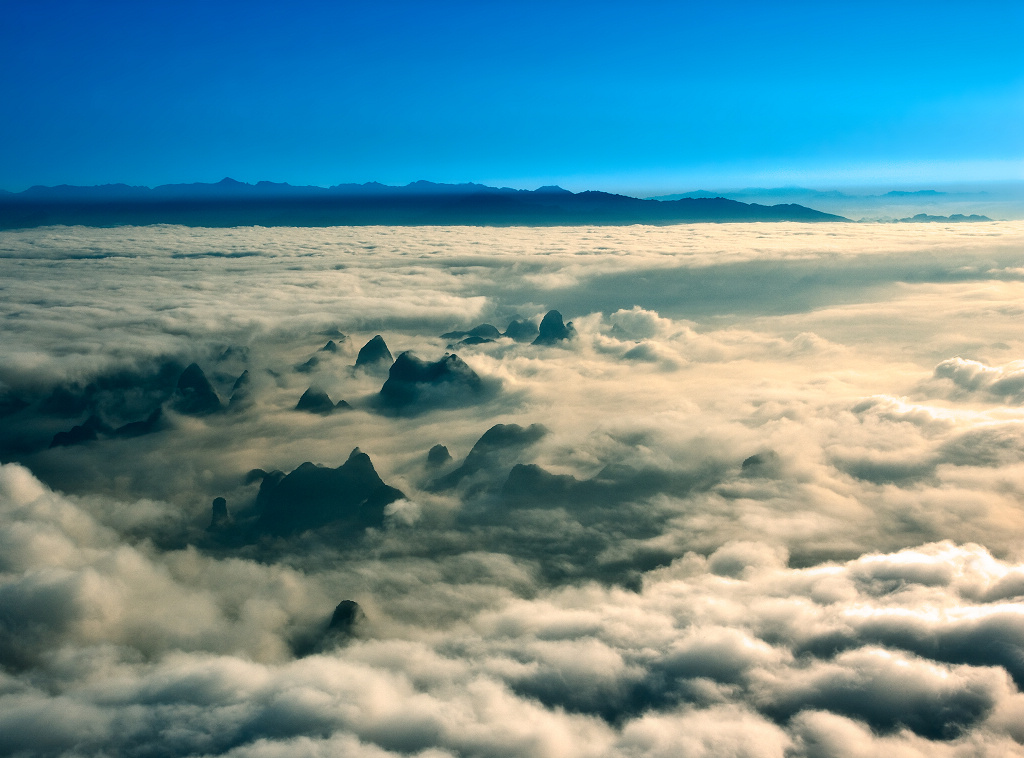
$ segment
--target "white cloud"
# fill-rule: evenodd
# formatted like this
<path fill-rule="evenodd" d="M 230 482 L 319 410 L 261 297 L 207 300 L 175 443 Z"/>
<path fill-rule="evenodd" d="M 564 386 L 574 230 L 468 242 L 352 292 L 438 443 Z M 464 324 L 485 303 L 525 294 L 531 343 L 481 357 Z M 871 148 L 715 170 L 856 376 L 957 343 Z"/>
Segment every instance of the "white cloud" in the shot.
<path fill-rule="evenodd" d="M 0 752 L 141 754 L 157 745 L 169 755 L 657 756 L 1010 755 L 1021 753 L 1024 556 L 1020 306 L 1024 283 L 1013 271 L 1024 227 L 1011 223 L 984 226 L 754 225 L 553 229 L 416 228 L 266 229 L 45 229 L 0 234 L 5 341 L 0 358 L 0 621 Z M 359 347 L 379 332 L 395 355 L 407 349 L 434 361 L 446 352 L 445 331 L 541 315 L 556 307 L 579 333 L 571 342 L 545 348 L 503 339 L 457 350 L 495 392 L 469 403 L 390 417 L 376 412 L 372 401 L 385 375 L 350 370 Z M 247 533 L 259 484 L 245 476 L 252 469 L 291 471 L 305 461 L 338 467 L 358 445 L 384 480 L 402 491 L 366 534 L 312 532 L 281 539 Z M 167 411 L 161 431 L 128 438 L 112 428 L 142 418 L 173 388 L 160 383 L 195 359 L 225 402 L 243 368 L 251 375 L 251 404 L 202 418 Z M 498 455 L 454 487 L 441 486 L 487 429 L 496 424 L 544 424 L 549 433 Z M 354 409 L 323 416 L 293 411 L 302 392 L 314 383 Z M 332 611 L 345 599 L 356 600 L 366 614 L 351 633 L 322 642 Z M 52 438 L 93 415 L 110 427 L 91 442 L 50 448 Z M 223 538 L 205 531 L 220 495 L 239 529 Z M 310 372 L 295 371 L 331 338 L 340 344 Z M 426 451 L 441 442 L 455 460 L 432 469 Z"/>

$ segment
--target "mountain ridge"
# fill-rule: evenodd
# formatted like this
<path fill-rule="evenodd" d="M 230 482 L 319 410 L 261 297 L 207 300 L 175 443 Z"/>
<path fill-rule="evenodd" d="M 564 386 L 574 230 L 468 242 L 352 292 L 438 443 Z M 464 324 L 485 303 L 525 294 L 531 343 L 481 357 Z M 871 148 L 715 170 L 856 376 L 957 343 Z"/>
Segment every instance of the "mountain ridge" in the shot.
<path fill-rule="evenodd" d="M 55 225 L 110 226 L 164 224 L 217 227 L 254 226 L 415 225 L 607 225 L 771 221 L 845 221 L 849 219 L 792 203 L 764 205 L 717 197 L 686 198 L 674 201 L 646 199 L 593 190 L 574 192 L 551 185 L 532 190 L 492 187 L 476 183 L 444 184 L 421 180 L 400 187 L 371 182 L 360 184 L 340 184 L 329 187 L 300 186 L 264 181 L 248 184 L 227 177 L 216 183 L 167 184 L 151 188 L 124 184 L 88 186 L 35 186 L 18 193 L 0 194 L 0 230 Z"/>

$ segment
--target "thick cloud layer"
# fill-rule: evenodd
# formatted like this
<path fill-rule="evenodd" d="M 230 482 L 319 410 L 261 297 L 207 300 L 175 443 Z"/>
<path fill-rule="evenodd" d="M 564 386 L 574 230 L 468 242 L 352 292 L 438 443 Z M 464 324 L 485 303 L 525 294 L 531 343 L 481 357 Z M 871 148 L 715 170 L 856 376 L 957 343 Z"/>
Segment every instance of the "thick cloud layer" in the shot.
<path fill-rule="evenodd" d="M 0 380 L 0 753 L 33 755 L 806 756 L 1024 756 L 1024 458 L 1020 254 L 1024 226 L 1010 223 L 944 227 L 755 225 L 595 229 L 44 229 L 0 234 L 5 335 Z"/>

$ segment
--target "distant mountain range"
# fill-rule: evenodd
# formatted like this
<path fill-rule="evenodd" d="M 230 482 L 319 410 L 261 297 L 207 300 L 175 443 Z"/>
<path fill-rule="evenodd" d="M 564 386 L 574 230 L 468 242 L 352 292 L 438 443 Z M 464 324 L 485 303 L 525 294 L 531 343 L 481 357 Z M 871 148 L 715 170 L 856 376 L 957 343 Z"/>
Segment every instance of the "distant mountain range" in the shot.
<path fill-rule="evenodd" d="M 644 199 L 596 191 L 572 192 L 553 185 L 527 191 L 474 184 L 439 184 L 420 180 L 401 187 L 376 183 L 336 185 L 328 188 L 268 182 L 249 184 L 226 178 L 220 182 L 164 185 L 153 188 L 124 185 L 33 187 L 20 193 L 0 192 L 0 230 L 55 225 L 107 226 L 162 224 L 214 227 L 253 226 L 412 225 L 516 225 L 663 224 L 709 222 L 793 221 L 803 222 L 845 221 L 849 219 L 792 203 L 765 205 L 720 197 L 686 197 L 668 200 Z"/>
<path fill-rule="evenodd" d="M 733 191 L 713 192 L 702 190 L 684 193 L 655 196 L 647 199 L 666 201 L 690 198 L 719 197 L 735 198 L 739 197 L 750 198 L 778 197 L 833 199 L 892 199 L 901 198 L 928 199 L 951 195 L 951 193 L 931 189 L 910 191 L 894 190 L 878 194 L 857 195 L 842 192 L 837 190 L 823 191 L 799 187 L 786 187 L 782 188 L 747 188 Z M 986 193 L 970 193 L 974 194 L 988 194 Z"/>
<path fill-rule="evenodd" d="M 981 221 L 989 217 L 1005 219 L 1024 218 L 1024 181 L 994 181 L 979 184 L 970 188 L 962 187 L 916 189 L 872 190 L 825 191 L 801 187 L 790 187 L 699 190 L 683 193 L 660 195 L 649 198 L 661 201 L 721 197 L 742 202 L 753 202 L 770 205 L 777 203 L 796 203 L 853 219 L 875 221 L 922 221 L 915 216 L 925 215 L 928 221 Z"/>

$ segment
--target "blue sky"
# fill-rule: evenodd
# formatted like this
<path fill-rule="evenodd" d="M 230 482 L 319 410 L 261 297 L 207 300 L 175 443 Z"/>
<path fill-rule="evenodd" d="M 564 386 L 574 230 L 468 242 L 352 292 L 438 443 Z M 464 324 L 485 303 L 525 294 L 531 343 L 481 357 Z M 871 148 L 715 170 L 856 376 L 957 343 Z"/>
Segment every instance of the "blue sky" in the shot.
<path fill-rule="evenodd" d="M 0 188 L 17 191 L 34 184 L 161 183 L 232 178 L 326 185 L 344 182 L 474 181 L 527 188 L 547 183 L 639 193 L 688 190 L 696 187 L 903 185 L 1024 178 L 1024 2 L 843 3 L 480 2 L 63 2 L 0 0 Z"/>

